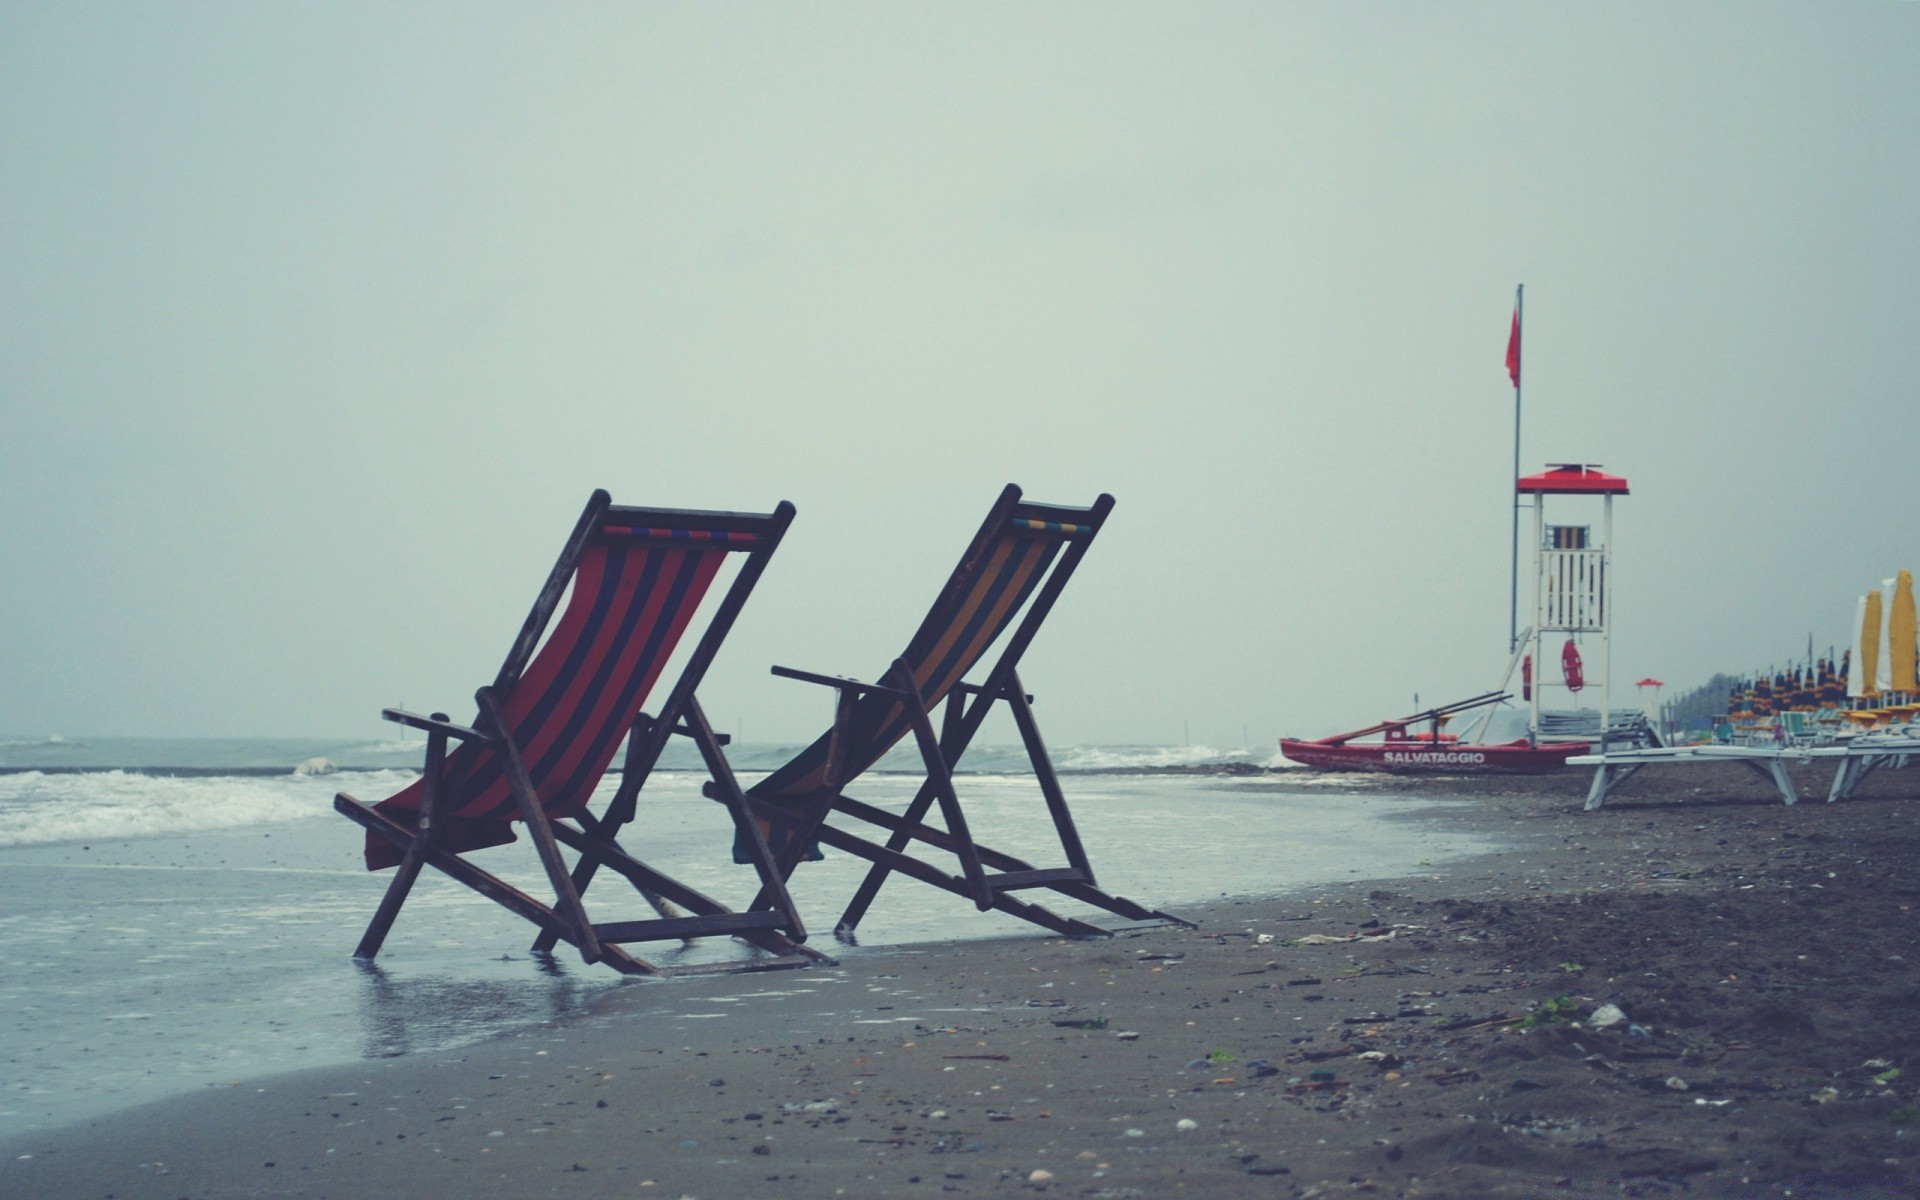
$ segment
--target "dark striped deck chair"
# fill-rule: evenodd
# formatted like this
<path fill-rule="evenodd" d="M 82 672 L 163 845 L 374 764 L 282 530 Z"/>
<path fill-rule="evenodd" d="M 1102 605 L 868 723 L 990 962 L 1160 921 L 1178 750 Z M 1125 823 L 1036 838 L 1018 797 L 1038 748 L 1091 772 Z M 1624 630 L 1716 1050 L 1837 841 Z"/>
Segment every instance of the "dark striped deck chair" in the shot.
<path fill-rule="evenodd" d="M 376 955 L 422 867 L 431 865 L 540 927 L 536 951 L 566 940 L 592 961 L 635 975 L 802 966 L 825 958 L 801 945 L 806 935 L 769 850 L 733 783 L 722 745 L 694 695 L 697 686 L 793 517 L 786 502 L 767 515 L 614 507 L 605 491 L 594 492 L 493 684 L 477 692 L 478 716 L 471 727 L 389 709 L 382 716 L 427 733 L 426 770 L 416 783 L 373 806 L 341 793 L 335 809 L 367 828 L 365 855 L 369 869 L 398 868 L 355 955 L 367 961 Z M 670 737 L 690 737 L 732 812 L 737 840 L 760 875 L 759 911 L 736 912 L 626 852 L 616 837 L 635 816 L 638 795 Z M 523 823 L 557 899 L 548 905 L 473 864 L 466 853 L 516 841 L 514 822 Z M 741 963 L 663 968 L 623 949 L 626 944 L 720 935 L 737 937 L 761 951 Z M 622 875 L 655 908 L 648 920 L 589 921 L 580 893 L 600 867 Z M 641 711 L 726 559 L 745 556 L 655 716 Z M 624 737 L 628 745 L 620 787 L 597 817 L 588 804 Z M 570 872 L 560 850 L 563 844 L 578 855 Z"/>
<path fill-rule="evenodd" d="M 1016 669 L 1019 661 L 1098 532 L 1114 501 L 1104 494 L 1088 509 L 1024 503 L 1019 487 L 1007 486 L 903 654 L 872 684 L 779 667 L 773 673 L 836 689 L 838 701 L 834 726 L 797 756 L 750 789 L 747 799 L 773 845 L 783 879 L 822 844 L 863 858 L 874 864 L 837 924 L 836 935 L 851 943 L 855 929 L 891 874 L 901 874 L 970 899 L 981 910 L 996 909 L 1070 936 L 1106 936 L 1113 931 L 1016 897 L 1017 892 L 1045 888 L 1135 922 L 1186 922 L 1099 890 Z M 976 842 L 956 790 L 954 771 L 991 708 L 1004 701 L 1013 716 L 1059 839 L 1066 866 L 1043 868 Z M 846 786 L 911 735 L 927 774 L 903 815 L 849 797 Z M 912 842 L 951 855 L 957 872 L 907 852 Z M 964 681 L 997 643 L 1004 647 L 978 684 Z M 888 834 L 884 843 L 848 831 L 847 823 L 871 825 Z M 749 861 L 753 844 L 745 836 L 736 839 L 735 860 Z M 776 893 L 767 888 L 754 907 L 775 903 Z M 941 728 L 936 734 L 931 715 L 944 704 Z M 925 821 L 937 804 L 943 828 Z"/>

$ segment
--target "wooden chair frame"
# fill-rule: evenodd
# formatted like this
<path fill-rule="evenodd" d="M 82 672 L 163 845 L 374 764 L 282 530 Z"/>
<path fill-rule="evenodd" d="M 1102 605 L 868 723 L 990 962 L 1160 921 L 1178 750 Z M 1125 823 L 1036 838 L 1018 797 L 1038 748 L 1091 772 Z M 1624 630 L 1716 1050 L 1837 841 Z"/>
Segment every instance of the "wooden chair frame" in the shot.
<path fill-rule="evenodd" d="M 793 506 L 783 501 L 771 515 L 613 506 L 606 491 L 594 492 L 493 684 L 475 693 L 479 716 L 472 727 L 452 723 L 443 712 L 426 716 L 387 709 L 382 717 L 424 731 L 428 736 L 418 822 L 414 829 L 342 792 L 335 799 L 336 810 L 392 843 L 403 856 L 354 957 L 369 961 L 378 953 L 421 868 L 430 865 L 540 927 L 534 950 L 545 953 L 562 940 L 576 947 L 586 963 L 601 962 L 627 974 L 670 975 L 794 967 L 832 961 L 802 944 L 808 934 L 758 825 L 752 820 L 722 749 L 728 739 L 714 731 L 694 693 L 793 517 Z M 503 718 L 505 702 L 527 667 L 591 541 L 602 527 L 615 525 L 753 535 L 751 548 L 657 715 L 638 712 L 631 719 L 621 785 L 599 818 L 586 811 L 567 819 L 549 818 L 523 760 L 523 751 Z M 756 910 L 736 911 L 635 857 L 620 845 L 617 835 L 635 816 L 639 793 L 672 736 L 693 740 L 762 881 Z M 444 768 L 449 740 L 485 744 L 499 754 L 520 820 L 524 823 L 557 899 L 549 906 L 470 862 L 444 844 Z M 625 943 L 689 939 L 733 935 L 766 953 L 744 961 L 686 966 L 658 966 L 622 948 Z M 588 918 L 581 893 L 602 866 L 627 879 L 661 915 L 657 919 L 595 923 Z M 570 872 L 560 852 L 563 844 L 578 855 Z M 690 915 L 673 915 L 667 902 L 683 906 Z"/>
<path fill-rule="evenodd" d="M 891 875 L 896 872 L 971 900 L 980 911 L 997 910 L 1072 937 L 1106 937 L 1114 931 L 1015 897 L 1012 892 L 1045 888 L 1134 922 L 1191 925 L 1183 919 L 1100 890 L 1017 671 L 1018 663 L 1077 567 L 1114 503 L 1107 494 L 1085 509 L 1023 503 L 1019 487 L 1009 484 L 995 503 L 934 608 L 935 614 L 965 588 L 1013 521 L 1020 520 L 1072 530 L 984 681 L 977 685 L 960 682 L 930 703 L 917 685 L 911 663 L 902 655 L 875 684 L 774 666 L 773 674 L 834 689 L 838 696 L 823 786 L 796 808 L 749 793 L 744 797 L 754 816 L 786 833 L 776 860 L 781 879 L 788 879 L 816 841 L 874 864 L 837 923 L 835 937 L 852 944 L 856 928 Z M 954 770 L 994 705 L 1004 702 L 1012 713 L 1068 865 L 1047 869 L 979 843 L 972 834 L 955 783 Z M 905 813 L 896 815 L 848 796 L 844 789 L 857 776 L 854 719 L 860 697 L 890 696 L 906 708 L 926 775 Z M 905 852 L 914 841 L 954 854 L 961 869 L 957 875 Z M 828 821 L 835 814 L 887 831 L 884 843 L 857 835 Z M 777 904 L 777 892 L 765 887 L 751 908 Z M 925 818 L 937 803 L 945 829 L 928 825 Z M 942 728 L 936 733 L 930 713 L 943 703 Z M 720 789 L 708 788 L 711 798 L 727 799 Z"/>

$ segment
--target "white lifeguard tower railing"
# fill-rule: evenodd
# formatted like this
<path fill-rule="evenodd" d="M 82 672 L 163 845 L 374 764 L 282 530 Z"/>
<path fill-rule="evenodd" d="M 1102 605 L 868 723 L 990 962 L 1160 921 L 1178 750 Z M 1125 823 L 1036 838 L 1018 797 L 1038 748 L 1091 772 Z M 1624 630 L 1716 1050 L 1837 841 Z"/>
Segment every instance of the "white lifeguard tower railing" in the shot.
<path fill-rule="evenodd" d="M 1628 480 L 1599 471 L 1599 464 L 1550 464 L 1545 471 L 1516 480 L 1516 494 L 1533 498 L 1535 560 L 1533 617 L 1527 661 L 1531 664 L 1529 737 L 1537 743 L 1541 733 L 1542 694 L 1551 686 L 1574 694 L 1596 684 L 1600 693 L 1600 738 L 1604 747 L 1610 715 L 1610 627 L 1612 607 L 1612 498 L 1628 494 Z M 1602 501 L 1601 538 L 1595 543 L 1591 524 L 1547 524 L 1544 502 L 1548 496 L 1597 497 Z M 1558 681 L 1552 680 L 1543 651 L 1547 635 L 1565 634 Z M 1598 679 L 1587 674 L 1581 643 L 1598 650 Z"/>

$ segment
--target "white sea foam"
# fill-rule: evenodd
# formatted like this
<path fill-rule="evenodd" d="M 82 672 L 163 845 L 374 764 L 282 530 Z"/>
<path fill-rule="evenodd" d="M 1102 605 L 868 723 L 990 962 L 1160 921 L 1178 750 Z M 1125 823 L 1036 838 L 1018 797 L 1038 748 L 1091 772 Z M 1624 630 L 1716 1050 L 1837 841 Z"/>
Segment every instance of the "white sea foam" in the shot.
<path fill-rule="evenodd" d="M 65 774 L 23 773 L 0 776 L 0 847 L 63 842 L 151 837 L 301 820 L 330 815 L 332 794 L 340 789 L 378 799 L 400 788 L 412 775 L 401 771 L 346 772 L 324 778 L 207 776 L 180 777 L 106 771 Z"/>
<path fill-rule="evenodd" d="M 1177 746 L 1078 746 L 1065 748 L 1055 760 L 1055 766 L 1061 769 L 1095 771 L 1205 766 L 1250 761 L 1254 756 L 1249 750 L 1225 750 L 1203 745 Z"/>
<path fill-rule="evenodd" d="M 365 743 L 345 747 L 334 756 L 350 758 L 355 755 L 423 754 L 427 744 L 425 737 L 415 739 L 396 739 Z"/>

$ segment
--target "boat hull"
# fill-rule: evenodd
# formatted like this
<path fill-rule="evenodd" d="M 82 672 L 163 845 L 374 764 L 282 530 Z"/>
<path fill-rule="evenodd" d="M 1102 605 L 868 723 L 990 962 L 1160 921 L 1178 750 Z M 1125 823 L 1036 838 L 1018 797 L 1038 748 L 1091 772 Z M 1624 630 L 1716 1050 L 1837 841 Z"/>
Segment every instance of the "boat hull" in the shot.
<path fill-rule="evenodd" d="M 1592 748 L 1587 742 L 1564 742 L 1529 745 L 1525 740 L 1496 744 L 1468 744 L 1446 741 L 1437 744 L 1421 739 L 1400 739 L 1377 742 L 1336 743 L 1282 738 L 1279 746 L 1284 757 L 1313 769 L 1337 771 L 1368 771 L 1401 774 L 1535 774 L 1560 770 L 1571 756 L 1587 753 Z"/>

